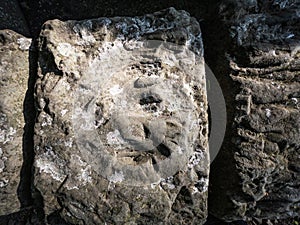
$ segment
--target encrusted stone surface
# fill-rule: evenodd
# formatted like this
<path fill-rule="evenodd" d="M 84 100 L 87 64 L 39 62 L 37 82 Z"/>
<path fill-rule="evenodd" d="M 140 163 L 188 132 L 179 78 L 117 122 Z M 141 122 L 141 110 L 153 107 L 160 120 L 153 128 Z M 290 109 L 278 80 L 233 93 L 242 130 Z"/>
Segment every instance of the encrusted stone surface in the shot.
<path fill-rule="evenodd" d="M 28 50 L 31 42 L 32 41 L 12 31 L 4 30 L 0 32 L 0 215 L 12 213 L 18 210 L 20 206 L 17 193 L 23 159 L 22 148 L 22 142 L 24 122 L 23 115 L 23 103 L 27 87 L 28 73 L 29 75 Z"/>
<path fill-rule="evenodd" d="M 126 17 L 104 18 L 90 20 L 62 22 L 58 20 L 49 21 L 44 24 L 39 39 L 39 70 L 36 85 L 36 103 L 39 111 L 35 127 L 35 185 L 43 195 L 46 216 L 58 210 L 65 220 L 78 224 L 203 224 L 207 214 L 207 193 L 209 164 L 207 132 L 207 107 L 202 40 L 199 24 L 185 12 L 172 8 L 150 15 L 132 18 Z"/>
<path fill-rule="evenodd" d="M 211 211 L 220 218 L 231 221 L 241 219 L 262 218 L 276 219 L 281 218 L 292 218 L 300 215 L 300 169 L 299 165 L 300 151 L 300 50 L 299 26 L 300 18 L 299 12 L 300 6 L 298 1 L 238 1 L 234 3 L 227 1 L 221 6 L 221 13 L 224 24 L 229 27 L 233 46 L 228 52 L 227 59 L 230 65 L 230 75 L 236 86 L 234 122 L 231 148 L 226 149 L 227 154 L 232 155 L 234 167 L 222 166 L 216 162 L 215 167 L 214 180 L 220 180 L 224 174 L 229 174 L 231 185 L 225 184 L 217 185 L 212 181 Z"/>

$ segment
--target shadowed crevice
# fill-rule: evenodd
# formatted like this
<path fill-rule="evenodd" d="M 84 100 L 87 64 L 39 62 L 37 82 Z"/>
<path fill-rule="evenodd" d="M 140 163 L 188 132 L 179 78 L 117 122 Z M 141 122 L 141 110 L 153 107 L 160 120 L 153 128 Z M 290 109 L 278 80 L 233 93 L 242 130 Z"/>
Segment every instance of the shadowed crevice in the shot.
<path fill-rule="evenodd" d="M 20 175 L 20 181 L 18 189 L 18 197 L 21 204 L 21 209 L 25 208 L 30 209 L 31 220 L 36 221 L 36 224 L 43 224 L 44 217 L 43 206 L 43 200 L 40 193 L 36 189 L 33 184 L 33 180 L 34 173 L 33 169 L 34 157 L 34 128 L 36 116 L 36 110 L 34 100 L 34 90 L 37 74 L 37 61 L 38 57 L 36 45 L 36 41 L 34 39 L 30 47 L 29 56 L 29 71 L 28 88 L 25 97 L 23 105 L 23 113 L 25 122 L 23 138 L 23 163 Z"/>
<path fill-rule="evenodd" d="M 236 146 L 232 144 L 232 137 L 236 135 L 236 129 L 233 125 L 235 113 L 235 108 L 233 107 L 235 103 L 235 96 L 239 91 L 238 86 L 234 84 L 234 83 L 230 76 L 230 66 L 225 54 L 232 51 L 233 44 L 229 32 L 229 28 L 222 22 L 222 18 L 219 17 L 219 8 L 221 1 L 219 0 L 215 0 L 210 2 L 202 3 L 201 8 L 205 8 L 200 25 L 201 26 L 203 42 L 205 47 L 204 55 L 205 61 L 214 74 L 223 92 L 224 98 L 226 103 L 227 123 L 225 135 L 222 146 L 218 154 L 212 163 L 210 168 L 209 185 L 208 208 L 208 213 L 212 215 L 219 211 L 220 207 L 225 211 L 233 206 L 227 201 L 228 189 L 231 193 L 240 190 L 239 179 L 235 165 L 234 154 Z M 207 224 L 211 224 L 210 221 L 213 216 L 209 216 Z M 215 25 L 219 23 L 219 27 Z"/>

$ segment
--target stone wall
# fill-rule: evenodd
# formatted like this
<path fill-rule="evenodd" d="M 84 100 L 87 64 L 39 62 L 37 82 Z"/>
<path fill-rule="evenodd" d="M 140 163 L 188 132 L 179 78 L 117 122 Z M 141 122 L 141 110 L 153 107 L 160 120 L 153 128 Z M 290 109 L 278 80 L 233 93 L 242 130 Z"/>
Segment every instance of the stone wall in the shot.
<path fill-rule="evenodd" d="M 4 14 L 12 23 L 0 22 L 1 27 L 14 29 L 24 35 L 33 37 L 33 41 L 10 31 L 1 32 L 1 77 L 2 82 L 0 108 L 3 115 L 1 127 L 2 139 L 0 155 L 3 169 L 0 180 L 10 181 L 0 190 L 1 208 L 0 224 L 102 224 L 106 222 L 112 224 L 201 224 L 218 224 L 296 224 L 299 216 L 299 135 L 300 131 L 299 110 L 299 17 L 300 4 L 294 0 L 276 1 L 217 0 L 208 2 L 175 1 L 153 2 L 125 1 L 95 2 L 86 0 L 65 2 L 20 0 L 19 5 L 25 16 L 16 21 L 15 8 Z M 208 187 L 208 139 L 207 118 L 213 114 L 206 110 L 205 78 L 209 89 L 210 82 L 204 75 L 204 59 L 218 81 L 226 101 L 227 127 L 222 146 L 217 156 L 211 164 Z M 111 171 L 108 163 L 96 161 L 107 151 L 110 160 L 114 157 L 129 169 L 136 165 L 150 171 L 148 165 L 152 165 L 151 183 L 138 172 L 127 169 L 124 177 L 118 165 Z M 121 59 L 134 57 L 135 63 L 110 77 L 98 71 L 112 71 L 105 59 L 107 51 L 115 57 L 114 66 L 122 68 Z M 145 61 L 145 57 L 151 50 L 131 45 L 130 40 L 152 40 L 155 48 L 160 49 L 158 56 L 152 53 L 150 60 Z M 166 160 L 182 166 L 171 176 L 159 172 Z M 94 133 L 108 149 L 103 152 L 96 153 L 101 147 L 95 147 Z M 83 131 L 81 125 L 88 121 L 96 123 L 94 131 Z M 187 78 L 186 67 L 198 71 L 199 78 Z M 173 9 L 146 16 L 142 16 L 171 6 L 185 10 L 191 14 Z M 177 108 L 172 117 L 165 110 L 175 102 Z M 128 185 L 127 172 L 134 174 L 129 182 L 136 183 L 143 181 L 143 185 Z M 171 156 L 181 153 L 182 146 L 189 150 L 181 158 Z M 175 100 L 166 90 L 180 90 Z M 89 93 L 104 89 L 112 91 L 106 93 L 100 91 L 95 99 Z M 136 111 L 148 117 L 147 122 L 136 115 Z M 163 40 L 175 44 L 167 47 L 160 44 Z M 86 109 L 86 113 L 78 114 L 75 108 Z M 89 147 L 77 140 L 90 140 Z M 143 54 L 131 55 L 132 48 Z M 185 61 L 178 56 L 178 52 L 184 52 Z M 85 116 L 92 112 L 94 116 L 91 121 Z M 131 99 L 124 109 L 123 99 Z M 126 110 L 126 119 L 118 112 Z M 57 20 L 45 21 L 50 19 L 73 20 L 64 22 Z M 188 113 L 192 119 L 182 120 Z M 197 125 L 190 128 L 186 121 Z M 71 105 L 75 98 L 78 106 Z M 129 142 L 129 146 L 124 146 L 124 140 Z M 161 179 L 155 181 L 157 173 Z M 157 150 L 149 152 L 149 147 Z M 185 143 L 192 145 L 189 149 Z M 136 151 L 129 148 L 144 150 Z"/>

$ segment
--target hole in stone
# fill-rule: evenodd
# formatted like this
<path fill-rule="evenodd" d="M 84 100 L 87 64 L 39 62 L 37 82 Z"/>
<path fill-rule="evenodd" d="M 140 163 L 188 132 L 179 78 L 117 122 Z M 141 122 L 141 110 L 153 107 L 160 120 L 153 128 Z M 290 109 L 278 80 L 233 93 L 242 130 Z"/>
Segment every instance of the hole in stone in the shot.
<path fill-rule="evenodd" d="M 153 165 L 157 164 L 156 160 L 152 157 L 152 159 L 151 157 L 152 163 Z"/>
<path fill-rule="evenodd" d="M 253 181 L 253 185 L 254 184 L 258 187 L 261 182 L 259 178 L 254 178 L 256 179 L 253 179 L 252 183 Z"/>
<path fill-rule="evenodd" d="M 181 210 L 182 208 L 187 206 L 189 205 L 193 205 L 193 201 L 192 196 L 190 192 L 187 188 L 186 186 L 183 186 L 180 191 L 176 198 L 175 204 L 176 202 L 177 204 L 173 205 L 178 209 L 176 210 Z"/>
<path fill-rule="evenodd" d="M 163 156 L 168 157 L 171 155 L 171 152 L 169 148 L 165 145 L 161 143 L 162 144 L 160 144 L 156 147 L 157 149 Z"/>
<path fill-rule="evenodd" d="M 148 161 L 149 157 L 150 156 L 144 155 L 138 155 L 134 157 L 133 160 L 135 162 L 138 164 L 142 164 Z"/>
<path fill-rule="evenodd" d="M 139 104 L 140 102 L 140 105 L 152 104 L 157 103 L 161 103 L 162 101 L 162 100 L 159 95 L 155 94 L 150 94 L 146 93 L 148 94 L 143 94 L 141 98 Z"/>
<path fill-rule="evenodd" d="M 287 141 L 286 140 L 282 140 L 277 143 L 281 152 L 282 152 L 286 149 L 287 145 Z"/>
<path fill-rule="evenodd" d="M 151 134 L 150 130 L 148 128 L 145 124 L 143 124 L 143 128 L 145 136 L 145 138 L 148 138 L 149 139 Z"/>

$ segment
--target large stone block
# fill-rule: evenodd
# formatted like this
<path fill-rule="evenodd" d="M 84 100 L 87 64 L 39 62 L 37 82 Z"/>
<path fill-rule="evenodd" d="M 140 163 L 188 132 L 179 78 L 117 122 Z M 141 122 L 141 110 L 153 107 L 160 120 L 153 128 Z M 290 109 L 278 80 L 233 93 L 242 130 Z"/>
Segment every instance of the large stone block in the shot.
<path fill-rule="evenodd" d="M 4 30 L 0 32 L 0 215 L 12 213 L 19 210 L 20 204 L 17 192 L 20 180 L 20 176 L 23 159 L 22 143 L 24 123 L 23 108 L 23 104 L 27 88 L 27 84 L 29 73 L 29 64 L 28 59 L 29 53 L 28 49 L 32 41 L 10 30 Z"/>
<path fill-rule="evenodd" d="M 222 157 L 217 158 L 212 170 L 211 212 L 221 218 L 229 221 L 241 219 L 246 219 L 250 220 L 254 218 L 267 219 L 293 218 L 300 215 L 300 169 L 299 165 L 300 151 L 300 94 L 300 80 L 299 73 L 300 69 L 299 22 L 299 3 L 291 1 L 239 1 L 235 2 L 224 1 L 222 7 L 223 24 L 228 27 L 232 45 L 226 56 L 228 61 L 231 81 L 236 87 L 234 95 L 234 118 L 232 130 L 231 143 L 221 151 Z M 225 165 L 222 161 L 226 158 L 231 160 L 231 166 Z M 227 182 L 222 180 L 225 174 L 229 178 Z"/>
<path fill-rule="evenodd" d="M 35 128 L 35 184 L 44 198 L 45 211 L 47 215 L 59 210 L 63 218 L 77 224 L 203 224 L 207 215 L 207 191 L 209 166 L 208 143 L 208 123 L 203 51 L 200 28 L 198 22 L 184 11 L 176 11 L 173 7 L 156 13 L 134 18 L 125 17 L 103 18 L 81 21 L 70 21 L 64 22 L 57 20 L 45 22 L 39 37 L 39 59 L 38 78 L 36 84 L 36 101 L 38 112 Z"/>

